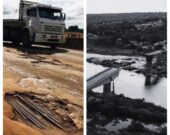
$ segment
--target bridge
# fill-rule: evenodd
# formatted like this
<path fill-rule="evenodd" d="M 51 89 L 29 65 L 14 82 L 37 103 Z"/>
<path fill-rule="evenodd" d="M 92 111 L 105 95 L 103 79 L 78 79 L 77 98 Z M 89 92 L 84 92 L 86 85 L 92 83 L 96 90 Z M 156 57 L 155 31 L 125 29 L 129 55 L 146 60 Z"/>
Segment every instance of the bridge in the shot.
<path fill-rule="evenodd" d="M 88 92 L 95 88 L 103 85 L 104 86 L 103 89 L 103 93 L 107 95 L 110 95 L 111 91 L 111 84 L 113 81 L 113 94 L 114 92 L 114 81 L 117 76 L 119 76 L 119 74 L 120 68 L 109 68 L 105 70 L 101 72 L 100 72 L 97 74 L 87 79 L 87 90 Z"/>
<path fill-rule="evenodd" d="M 161 62 L 161 58 L 162 54 L 166 51 L 162 50 L 159 50 L 155 51 L 149 52 L 145 54 L 146 58 L 146 77 L 145 84 L 146 86 L 151 85 L 152 81 L 151 83 L 152 70 L 153 60 L 155 58 L 157 58 L 156 62 L 159 63 Z"/>

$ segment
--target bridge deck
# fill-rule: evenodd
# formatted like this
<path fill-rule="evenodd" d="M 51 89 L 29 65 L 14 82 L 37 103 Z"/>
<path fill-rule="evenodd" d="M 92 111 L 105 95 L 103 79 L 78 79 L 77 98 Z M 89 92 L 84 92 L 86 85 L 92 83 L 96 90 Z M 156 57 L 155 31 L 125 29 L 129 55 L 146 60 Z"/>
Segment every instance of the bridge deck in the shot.
<path fill-rule="evenodd" d="M 159 54 L 163 52 L 162 50 L 159 50 L 155 51 L 149 52 L 144 55 L 148 56 L 154 56 Z"/>
<path fill-rule="evenodd" d="M 114 80 L 119 74 L 120 69 L 114 68 L 109 68 L 105 70 L 101 72 L 100 72 L 97 74 L 87 79 L 87 90 L 91 90 L 95 88 L 105 84 Z"/>

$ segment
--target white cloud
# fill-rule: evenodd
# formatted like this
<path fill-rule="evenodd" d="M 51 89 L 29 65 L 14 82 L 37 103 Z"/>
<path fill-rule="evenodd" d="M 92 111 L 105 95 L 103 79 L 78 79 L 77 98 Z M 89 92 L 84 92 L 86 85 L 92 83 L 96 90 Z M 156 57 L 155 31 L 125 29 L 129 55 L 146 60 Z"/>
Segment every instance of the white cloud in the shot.
<path fill-rule="evenodd" d="M 83 28 L 83 0 L 30 0 L 33 1 L 42 3 L 47 4 L 58 7 L 62 7 L 64 12 L 65 12 L 67 17 L 66 18 L 66 25 L 67 27 L 71 25 L 77 25 L 81 28 Z M 10 20 L 12 18 L 18 18 L 18 13 L 16 13 L 16 9 L 17 11 L 19 7 L 19 0 L 4 0 L 4 4 L 3 9 L 4 7 L 3 16 L 5 18 L 9 18 L 10 16 Z"/>
<path fill-rule="evenodd" d="M 87 12 L 90 13 L 114 13 L 131 12 L 157 12 L 161 11 L 165 12 L 167 7 L 167 0 L 87 0 Z"/>

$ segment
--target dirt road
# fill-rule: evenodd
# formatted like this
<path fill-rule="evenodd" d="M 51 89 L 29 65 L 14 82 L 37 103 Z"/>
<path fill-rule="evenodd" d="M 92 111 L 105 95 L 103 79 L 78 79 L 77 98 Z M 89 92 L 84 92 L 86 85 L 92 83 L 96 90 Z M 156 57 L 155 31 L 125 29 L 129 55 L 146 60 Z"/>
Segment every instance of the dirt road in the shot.
<path fill-rule="evenodd" d="M 84 52 L 70 49 L 58 48 L 55 51 L 47 47 L 39 46 L 35 46 L 30 49 L 26 49 L 22 47 L 15 48 L 12 44 L 8 43 L 4 43 L 4 60 L 3 64 L 4 70 L 4 78 L 3 83 L 4 91 L 3 89 L 4 95 L 9 92 L 33 93 L 38 94 L 46 95 L 46 97 L 52 96 L 58 99 L 65 101 L 69 104 L 67 110 L 69 110 L 67 114 L 66 109 L 64 111 L 72 120 L 76 126 L 77 130 L 73 134 L 77 135 L 81 135 L 83 132 L 83 53 Z M 16 118 L 11 106 L 4 100 L 4 134 L 7 135 L 59 135 L 63 135 L 68 134 L 56 127 L 44 129 L 39 129 L 36 127 Z M 58 114 L 62 114 L 63 109 L 57 110 Z"/>

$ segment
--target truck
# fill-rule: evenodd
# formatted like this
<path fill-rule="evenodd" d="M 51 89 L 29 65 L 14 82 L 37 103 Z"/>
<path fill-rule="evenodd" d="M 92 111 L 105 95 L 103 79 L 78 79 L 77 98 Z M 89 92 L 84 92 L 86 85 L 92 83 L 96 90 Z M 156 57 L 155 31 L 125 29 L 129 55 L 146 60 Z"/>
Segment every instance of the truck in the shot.
<path fill-rule="evenodd" d="M 58 44 L 63 44 L 66 42 L 66 38 L 64 34 L 65 28 L 65 23 L 66 15 L 63 11 L 62 8 L 56 7 L 54 7 L 50 5 L 42 4 L 35 2 L 20 0 L 19 7 L 19 18 L 17 19 L 4 19 L 3 22 L 3 40 L 6 41 L 11 41 L 15 45 L 19 45 L 20 43 L 25 47 L 31 47 L 33 43 L 34 44 L 48 45 L 52 46 L 50 47 L 55 49 Z"/>

